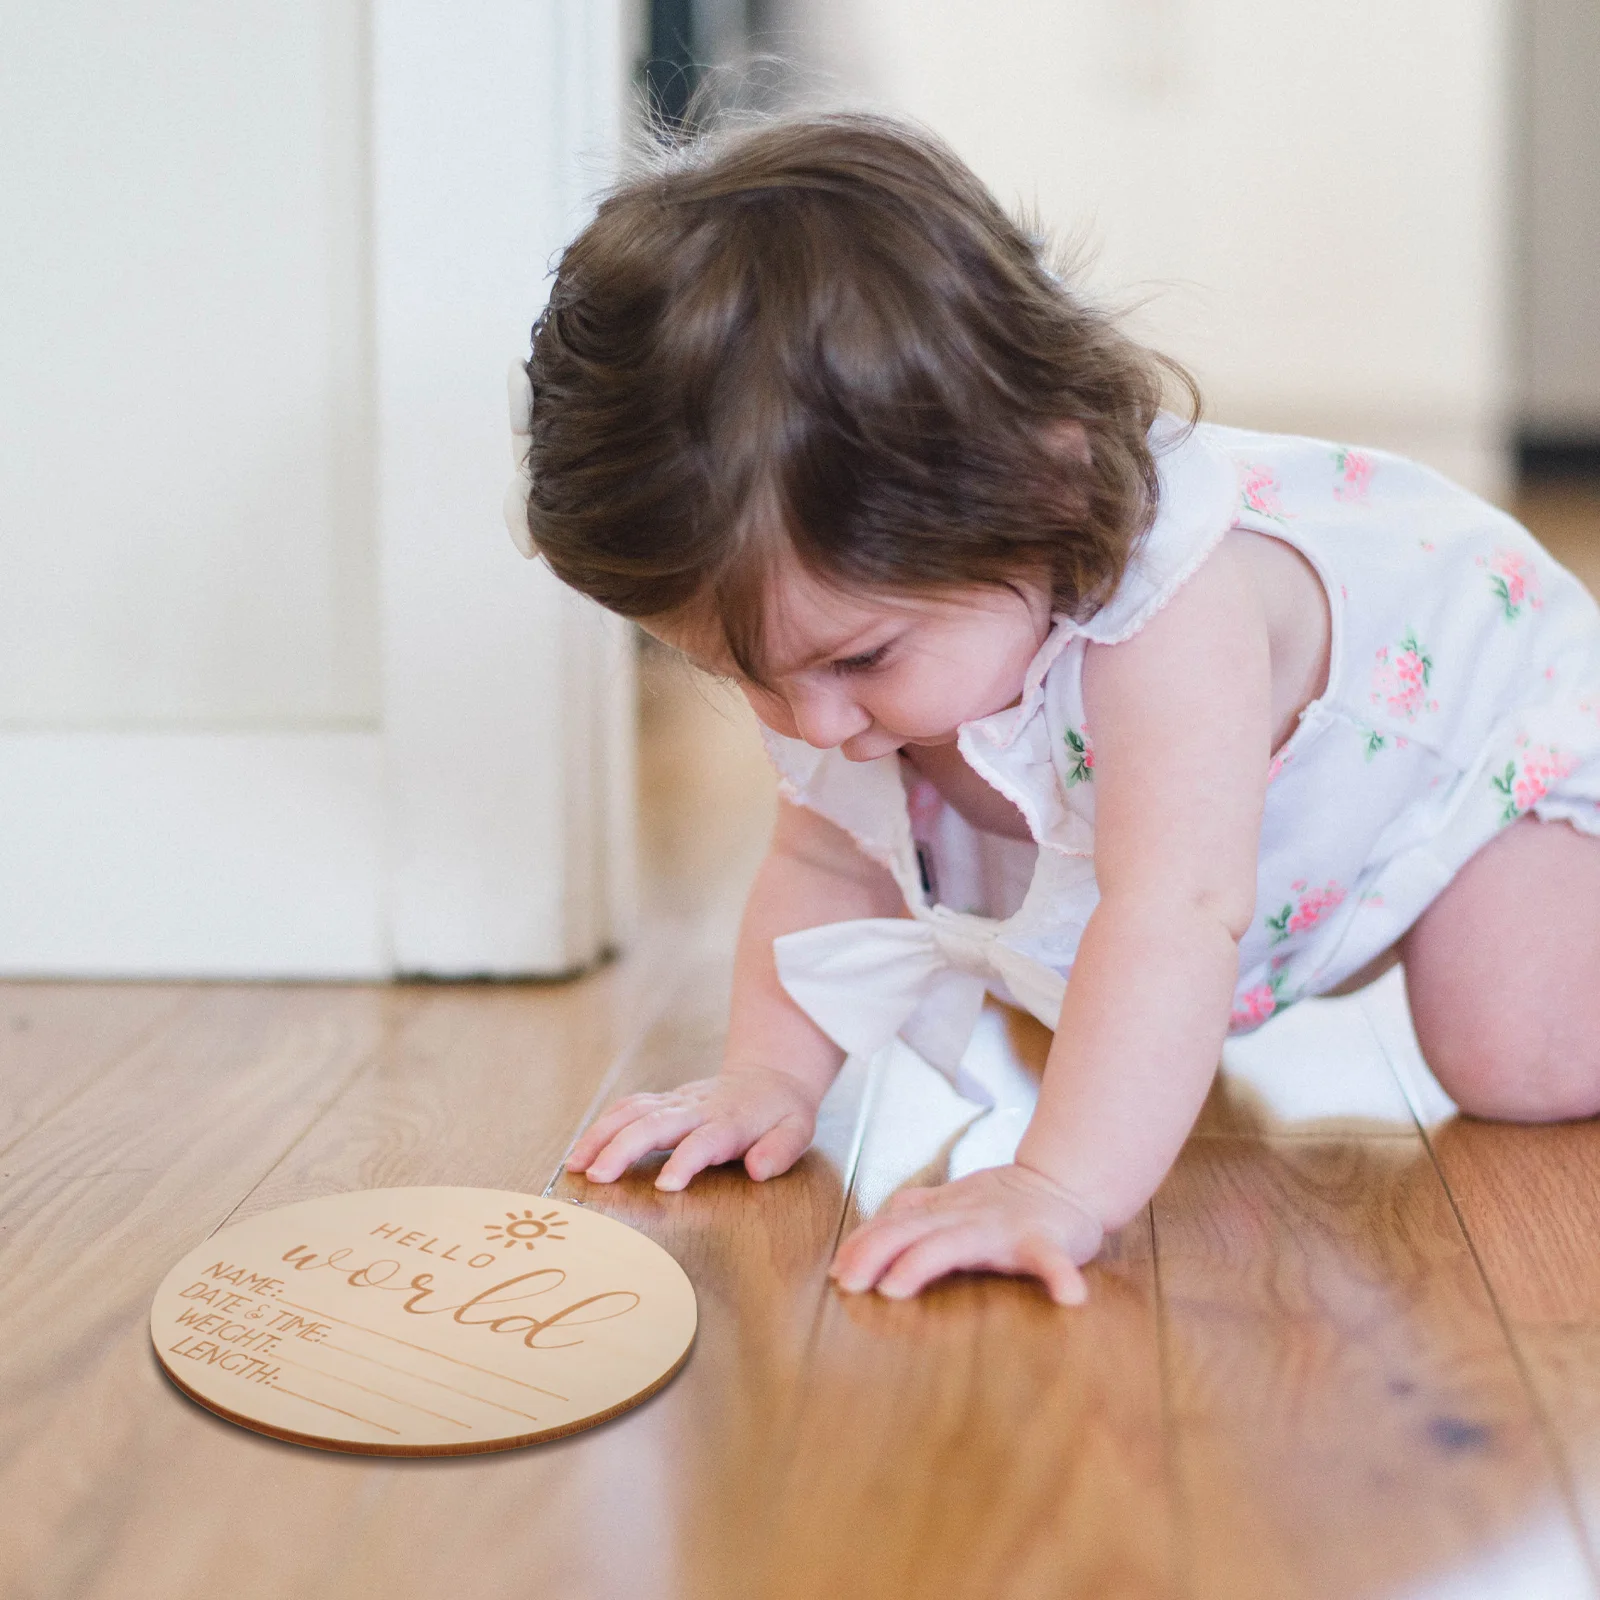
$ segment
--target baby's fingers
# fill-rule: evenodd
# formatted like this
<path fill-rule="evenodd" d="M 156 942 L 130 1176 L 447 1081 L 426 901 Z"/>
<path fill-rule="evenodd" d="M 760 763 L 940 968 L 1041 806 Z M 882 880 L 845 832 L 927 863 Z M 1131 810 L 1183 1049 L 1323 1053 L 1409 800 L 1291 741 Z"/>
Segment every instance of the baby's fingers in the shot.
<path fill-rule="evenodd" d="M 745 1156 L 745 1166 L 750 1177 L 757 1181 L 764 1181 L 789 1170 L 809 1146 L 814 1133 L 814 1121 L 791 1111 L 750 1147 Z"/>
<path fill-rule="evenodd" d="M 1088 1290 L 1079 1269 L 1064 1250 L 1049 1241 L 1035 1238 L 1010 1247 L 997 1236 L 993 1223 L 974 1221 L 930 1233 L 906 1248 L 883 1274 L 877 1285 L 879 1294 L 895 1299 L 909 1298 L 940 1277 L 960 1269 L 982 1269 L 1038 1276 L 1057 1305 L 1083 1304 Z"/>
<path fill-rule="evenodd" d="M 702 1105 L 679 1105 L 665 1106 L 638 1116 L 619 1130 L 582 1169 L 591 1181 L 611 1183 L 638 1160 L 654 1151 L 673 1148 L 705 1119 L 706 1111 Z"/>
<path fill-rule="evenodd" d="M 858 1229 L 840 1247 L 831 1274 L 845 1291 L 860 1292 L 872 1288 L 892 1262 L 917 1239 L 930 1232 L 950 1225 L 949 1218 L 933 1208 L 924 1206 L 882 1216 Z"/>
<path fill-rule="evenodd" d="M 570 1171 L 583 1172 L 600 1152 L 620 1130 L 644 1116 L 663 1108 L 663 1098 L 657 1095 L 635 1094 L 613 1104 L 590 1124 L 577 1140 L 568 1155 L 566 1165 Z"/>
<path fill-rule="evenodd" d="M 1082 1272 L 1069 1253 L 1057 1246 L 1038 1241 L 1019 1250 L 1017 1256 L 1019 1268 L 1040 1279 L 1056 1305 L 1072 1306 L 1084 1304 L 1088 1297 L 1088 1286 Z"/>
<path fill-rule="evenodd" d="M 667 1191 L 682 1190 L 694 1176 L 705 1168 L 735 1159 L 751 1146 L 751 1133 L 722 1114 L 703 1122 L 681 1140 L 657 1176 L 656 1188 Z"/>
<path fill-rule="evenodd" d="M 945 1227 L 917 1239 L 896 1256 L 877 1282 L 878 1293 L 893 1299 L 910 1298 L 935 1279 L 962 1268 L 979 1268 L 993 1265 L 992 1228 L 979 1222 L 968 1222 Z"/>

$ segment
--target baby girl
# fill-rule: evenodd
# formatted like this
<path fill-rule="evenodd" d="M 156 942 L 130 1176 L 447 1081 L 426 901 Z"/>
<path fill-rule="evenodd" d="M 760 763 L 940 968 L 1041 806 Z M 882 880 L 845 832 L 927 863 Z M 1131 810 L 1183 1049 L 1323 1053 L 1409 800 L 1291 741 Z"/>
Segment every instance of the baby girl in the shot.
<path fill-rule="evenodd" d="M 1084 1298 L 1081 1268 L 1153 1195 L 1198 1115 L 1227 1034 L 1251 1030 L 1304 996 L 1349 991 L 1399 960 L 1427 1062 L 1464 1112 L 1515 1121 L 1586 1117 L 1600 1110 L 1600 614 L 1586 592 L 1512 520 L 1426 469 L 1376 451 L 1200 424 L 1161 409 L 1164 379 L 1196 405 L 1182 371 L 1135 344 L 1045 267 L 1036 246 L 954 156 L 925 135 L 879 118 L 829 116 L 773 122 L 700 141 L 613 192 L 564 255 L 528 361 L 527 469 L 514 505 L 517 539 L 566 582 L 740 687 L 754 709 L 782 785 L 778 822 L 741 923 L 727 1048 L 718 1076 L 613 1105 L 578 1139 L 568 1166 L 601 1183 L 665 1149 L 657 1187 L 678 1191 L 706 1166 L 740 1159 L 756 1181 L 784 1173 L 810 1144 L 818 1104 L 845 1058 L 901 1038 L 956 1078 L 984 994 L 1024 1007 L 1055 1031 L 1036 1110 L 1011 1163 L 901 1195 L 841 1247 L 832 1272 L 842 1287 L 904 1297 L 958 1268 L 1034 1275 L 1063 1304 Z"/>

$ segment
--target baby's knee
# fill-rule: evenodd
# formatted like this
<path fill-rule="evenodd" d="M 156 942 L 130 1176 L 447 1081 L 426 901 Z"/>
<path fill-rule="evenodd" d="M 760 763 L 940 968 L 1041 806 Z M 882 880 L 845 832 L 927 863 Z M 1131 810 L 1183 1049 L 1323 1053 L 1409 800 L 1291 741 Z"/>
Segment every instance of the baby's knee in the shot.
<path fill-rule="evenodd" d="M 1457 1017 L 1445 1023 L 1417 1018 L 1418 1040 L 1431 1071 L 1462 1112 L 1488 1120 L 1536 1123 L 1588 1118 L 1600 1112 L 1600 1042 L 1572 1034 L 1526 1015 L 1509 1019 Z"/>

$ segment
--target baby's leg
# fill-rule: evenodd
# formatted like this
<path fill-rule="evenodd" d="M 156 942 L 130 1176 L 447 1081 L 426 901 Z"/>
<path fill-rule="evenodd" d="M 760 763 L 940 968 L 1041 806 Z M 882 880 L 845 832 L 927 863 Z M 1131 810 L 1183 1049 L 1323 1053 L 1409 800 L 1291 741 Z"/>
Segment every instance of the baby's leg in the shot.
<path fill-rule="evenodd" d="M 1471 858 L 1401 942 L 1406 982 L 1416 1033 L 1429 1067 L 1462 1110 L 1483 1117 L 1522 1122 L 1586 1117 L 1600 1112 L 1600 841 L 1569 826 L 1525 817 L 1501 832 Z"/>

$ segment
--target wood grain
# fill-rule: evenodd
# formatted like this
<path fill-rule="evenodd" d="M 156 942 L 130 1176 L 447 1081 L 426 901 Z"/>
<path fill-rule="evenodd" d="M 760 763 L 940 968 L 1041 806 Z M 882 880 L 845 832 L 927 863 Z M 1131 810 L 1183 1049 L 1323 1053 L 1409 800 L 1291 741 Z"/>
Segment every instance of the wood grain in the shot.
<path fill-rule="evenodd" d="M 616 1484 L 598 1484 L 604 1470 L 571 1476 L 561 1461 L 562 1443 L 505 1459 L 506 1472 L 480 1480 L 466 1463 L 436 1463 L 436 1478 L 417 1475 L 433 1464 L 330 1458 L 247 1434 L 174 1397 L 139 1346 L 136 1305 L 125 1332 L 122 1308 L 109 1308 L 117 1358 L 114 1374 L 74 1374 L 67 1416 L 54 1418 L 57 1515 L 97 1526 L 97 1561 L 51 1593 L 153 1599 L 223 1590 L 263 1600 L 295 1591 L 398 1597 L 449 1592 L 465 1540 L 484 1554 L 476 1569 L 500 1585 L 529 1572 L 575 1595 L 581 1562 L 568 1567 L 540 1560 L 551 1527 L 586 1528 L 590 1497 L 632 1492 L 641 1481 L 625 1460 Z M 404 1010 L 315 1116 L 260 1163 L 259 1183 L 190 1198 L 210 1215 L 193 1233 L 306 1196 L 371 1186 L 466 1181 L 540 1193 L 610 1061 L 616 1028 L 638 1025 L 615 1000 L 618 968 L 571 985 L 438 987 L 368 994 L 369 1002 L 399 1002 Z M 101 1438 L 73 1436 L 70 1417 L 97 1405 L 120 1419 L 115 1472 L 102 1460 Z M 293 1521 L 294 1537 L 263 1561 L 258 1507 Z M 167 1245 L 144 1299 L 192 1237 Z M 620 1572 L 603 1546 L 591 1564 L 607 1583 Z M 286 1031 L 268 1073 L 303 1042 Z M 302 1092 L 317 1069 L 313 1060 L 289 1072 Z M 617 1551 L 631 1580 L 631 1545 Z M 119 1404 L 106 1405 L 115 1384 L 122 1384 Z"/>
<path fill-rule="evenodd" d="M 141 1335 L 151 1296 L 171 1263 L 233 1208 L 285 1148 L 303 1134 L 378 1046 L 405 1000 L 384 990 L 264 988 L 209 990 L 97 1081 L 94 1090 L 20 1140 L 9 1155 L 0 1193 L 7 1228 L 0 1246 L 0 1347 L 6 1354 L 0 1373 L 0 1497 L 15 1532 L 0 1547 L 0 1591 L 48 1595 L 155 1594 L 125 1544 L 141 1503 L 160 1493 L 160 1467 L 203 1414 L 187 1404 L 176 1405 Z"/>
<path fill-rule="evenodd" d="M 184 1592 L 170 1552 L 182 1547 L 196 1578 L 266 1600 L 291 1573 L 314 1572 L 322 1589 L 342 1596 L 405 1597 L 455 1592 L 466 1549 L 477 1592 L 660 1596 L 746 1594 L 743 1544 L 759 1521 L 773 1413 L 794 1381 L 820 1276 L 838 1220 L 843 1187 L 828 1150 L 853 1138 L 853 1115 L 836 1100 L 818 1149 L 785 1179 L 757 1187 L 734 1171 L 713 1172 L 677 1197 L 657 1194 L 645 1172 L 606 1188 L 566 1180 L 552 1191 L 620 1216 L 668 1247 L 691 1275 L 700 1304 L 701 1329 L 688 1367 L 661 1395 L 595 1433 L 494 1460 L 430 1464 L 309 1458 L 306 1452 L 254 1448 L 234 1430 L 194 1427 L 164 1485 L 143 1499 L 116 1568 L 160 1574 L 148 1593 Z M 549 1177 L 605 1062 L 590 1063 L 588 1082 L 552 1098 L 565 1127 L 540 1119 L 527 1059 L 541 1056 L 537 1014 L 522 1016 L 520 1061 L 503 1007 L 499 1040 L 472 1019 L 486 997 L 447 992 L 434 999 L 274 1177 L 284 1192 L 345 1181 L 335 1165 L 347 1127 L 351 1161 L 391 1182 L 467 1158 L 477 1170 L 495 1152 L 533 1188 L 530 1159 Z M 724 999 L 716 976 L 691 966 L 677 972 L 671 1002 L 614 1066 L 615 1089 L 659 1087 L 705 1071 L 719 1041 Z M 249 1569 L 252 1507 L 263 1501 L 295 1510 L 294 1565 Z M 390 1117 L 414 1126 L 423 1105 L 428 1119 L 450 1114 L 448 1136 L 408 1138 L 403 1152 L 383 1128 Z M 588 985 L 599 1021 L 614 1014 L 601 984 Z M 449 1026 L 426 1014 L 437 1004 L 454 1014 Z M 386 1109 L 378 1103 L 391 1081 L 396 1095 Z M 499 1122 L 514 1123 L 522 1149 Z"/>
<path fill-rule="evenodd" d="M 1549 1126 L 1496 1125 L 1461 1117 L 1426 1068 L 1400 992 L 1372 996 L 1371 1020 L 1390 1064 L 1416 1106 L 1435 1160 L 1516 1352 L 1561 1466 L 1564 1482 L 1581 1522 L 1592 1566 L 1600 1547 L 1600 1324 L 1600 1125 L 1593 1121 Z M 1599 497 L 1589 504 L 1600 533 Z"/>
<path fill-rule="evenodd" d="M 1184 1512 L 1189 1591 L 1199 1600 L 1390 1595 L 1442 1570 L 1473 1573 L 1477 1593 L 1591 1594 L 1588 1571 L 1543 1429 L 1443 1186 L 1421 1141 L 1205 1140 L 1192 1141 L 1154 1206 L 1175 1453 Z M 1530 1539 L 1540 1562 L 1542 1590 L 1494 1588 L 1491 1581 L 1525 1578 Z"/>
<path fill-rule="evenodd" d="M 662 1005 L 667 976 L 644 957 L 636 964 L 611 966 L 565 985 L 439 985 L 413 989 L 411 1015 L 332 1107 L 263 1178 L 237 1211 L 241 1218 L 305 1198 L 349 1189 L 425 1183 L 500 1187 L 542 1192 L 607 1070 L 644 1025 L 650 1009 Z M 637 981 L 654 973 L 655 991 Z"/>
<path fill-rule="evenodd" d="M 827 1292 L 783 1488 L 780 1520 L 758 1592 L 788 1598 L 843 1592 L 856 1596 L 1164 1596 L 1174 1593 L 1172 1504 L 1165 1475 L 1157 1321 L 1148 1216 L 1115 1238 L 1091 1273 L 1091 1303 L 1078 1311 L 1057 1309 L 1035 1284 L 971 1276 L 946 1281 L 909 1303 Z M 871 1214 L 903 1183 L 941 1181 L 968 1125 L 978 1135 L 975 1110 L 905 1050 L 881 1061 L 847 1226 Z M 979 1042 L 987 1078 L 1020 1094 L 1042 1066 L 1043 1029 L 993 1011 Z M 992 1057 L 1014 1052 L 1009 1075 Z M 1009 1159 L 1010 1150 L 989 1144 L 990 1159 Z M 1026 1121 L 1010 1121 L 1012 1143 Z"/>
<path fill-rule="evenodd" d="M 103 984 L 50 982 L 0 984 L 0 1150 L 4 1149 L 90 1085 L 185 1004 L 196 990 L 179 984 Z"/>
<path fill-rule="evenodd" d="M 658 1593 L 735 1598 L 764 1592 L 756 1575 L 779 1513 L 779 1497 L 809 1341 L 841 1217 L 861 1109 L 865 1075 L 852 1063 L 825 1102 L 814 1147 L 789 1173 L 763 1184 L 752 1183 L 738 1165 L 707 1171 L 680 1195 L 664 1195 L 652 1188 L 653 1162 L 612 1186 L 564 1177 L 552 1193 L 605 1209 L 663 1244 L 689 1272 L 699 1298 L 701 1321 L 694 1360 L 619 1447 L 671 1474 L 677 1493 L 677 1524 L 660 1557 Z M 681 1018 L 668 1019 L 683 1032 L 639 1052 L 617 1089 L 659 1088 L 704 1073 L 719 1043 L 724 1012 L 718 996 L 710 1036 L 697 1039 Z"/>
<path fill-rule="evenodd" d="M 1458 1119 L 1431 1134 L 1435 1155 L 1479 1255 L 1485 1273 L 1563 1457 L 1592 1551 L 1600 1550 L 1600 1274 L 1600 1124 L 1589 1122 L 1542 1127 L 1512 1127 Z"/>

